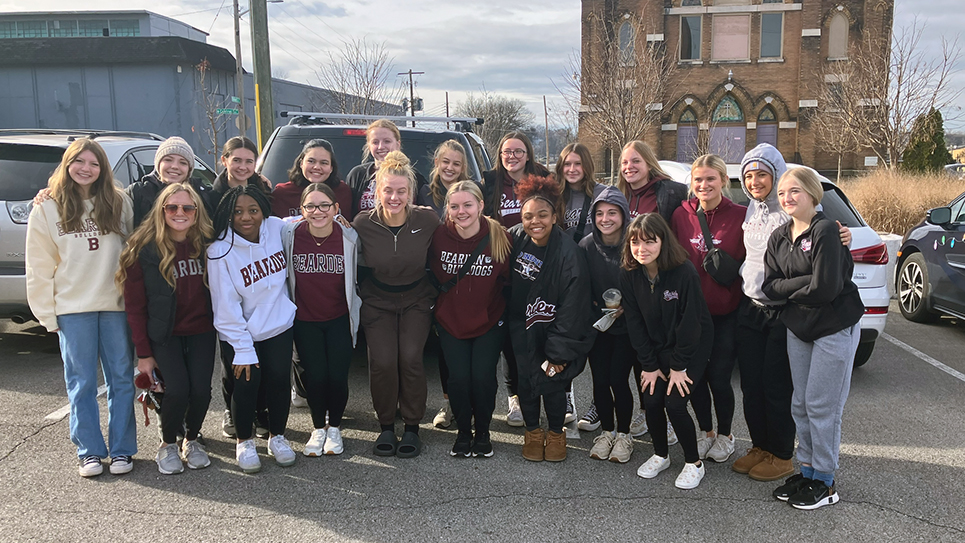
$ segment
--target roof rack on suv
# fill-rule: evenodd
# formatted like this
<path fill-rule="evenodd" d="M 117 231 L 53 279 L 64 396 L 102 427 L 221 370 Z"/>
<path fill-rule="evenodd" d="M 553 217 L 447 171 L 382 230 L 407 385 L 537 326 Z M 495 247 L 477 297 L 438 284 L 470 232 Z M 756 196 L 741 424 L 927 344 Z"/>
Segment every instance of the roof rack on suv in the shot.
<path fill-rule="evenodd" d="M 454 123 L 458 131 L 472 132 L 472 125 L 482 125 L 484 122 L 483 118 L 471 117 L 426 117 L 404 116 L 391 116 L 313 112 L 283 111 L 279 114 L 282 118 L 293 117 L 289 124 L 328 124 L 322 119 L 343 120 L 361 120 L 372 121 L 384 119 L 396 122 L 411 122 Z"/>
<path fill-rule="evenodd" d="M 0 129 L 0 135 L 64 135 L 68 136 L 68 141 L 73 141 L 78 136 L 87 137 L 94 139 L 107 136 L 116 137 L 134 137 L 150 139 L 157 141 L 164 141 L 165 138 L 153 133 L 132 131 L 121 131 L 86 129 Z"/>

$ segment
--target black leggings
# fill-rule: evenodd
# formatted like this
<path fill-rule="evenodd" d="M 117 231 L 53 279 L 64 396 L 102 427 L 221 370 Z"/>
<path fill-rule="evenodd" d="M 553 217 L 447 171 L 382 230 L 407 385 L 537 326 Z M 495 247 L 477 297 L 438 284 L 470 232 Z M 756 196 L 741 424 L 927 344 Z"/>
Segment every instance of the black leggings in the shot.
<path fill-rule="evenodd" d="M 615 335 L 601 331 L 597 336 L 593 346 L 588 355 L 593 380 L 593 397 L 603 430 L 612 432 L 615 428 L 614 423 L 614 409 L 616 412 L 616 431 L 629 434 L 633 407 L 633 397 L 628 382 L 628 375 L 636 356 L 627 334 Z"/>
<path fill-rule="evenodd" d="M 275 337 L 253 343 L 259 363 L 251 366 L 250 380 L 246 380 L 244 374 L 234 381 L 234 389 L 231 399 L 231 411 L 236 426 L 237 438 L 242 441 L 251 439 L 255 414 L 261 383 L 265 382 L 266 400 L 268 415 L 268 428 L 271 435 L 284 435 L 286 429 L 290 408 L 290 396 L 291 348 L 293 341 L 293 332 L 291 328 Z M 234 352 L 229 344 L 227 353 L 233 361 Z"/>
<path fill-rule="evenodd" d="M 497 324 L 481 336 L 469 339 L 457 339 L 438 326 L 440 344 L 449 361 L 448 390 L 452 391 L 449 400 L 456 420 L 459 433 L 465 435 L 471 433 L 473 418 L 477 437 L 488 436 L 493 412 L 495 408 L 495 397 L 498 387 L 496 373 L 500 352 L 506 332 L 506 324 Z"/>
<path fill-rule="evenodd" d="M 164 344 L 150 342 L 158 368 L 164 383 L 163 412 L 160 421 L 163 442 L 169 444 L 176 443 L 179 434 L 184 428 L 187 441 L 197 439 L 211 399 L 211 382 L 214 365 L 216 335 L 214 331 L 189 336 L 173 336 Z"/>
<path fill-rule="evenodd" d="M 514 352 L 512 341 L 508 332 L 503 343 L 502 353 L 505 359 L 504 377 L 507 390 L 509 396 L 519 396 L 519 382 L 517 362 Z"/>
<path fill-rule="evenodd" d="M 686 463 L 696 463 L 699 459 L 694 422 L 689 413 L 687 407 L 691 395 L 681 396 L 678 390 L 674 390 L 667 396 L 668 382 L 657 378 L 652 395 L 648 388 L 644 395 L 647 422 L 649 427 L 655 454 L 665 458 L 669 456 L 669 449 L 666 428 L 668 415 L 683 449 Z M 670 372 L 664 372 L 669 377 Z"/>
<path fill-rule="evenodd" d="M 726 315 L 713 316 L 714 332 L 714 342 L 710 358 L 702 379 L 696 383 L 692 389 L 691 401 L 700 429 L 705 433 L 713 430 L 713 420 L 711 412 L 711 393 L 713 397 L 713 406 L 717 416 L 717 432 L 721 435 L 727 436 L 731 434 L 732 421 L 735 410 L 735 397 L 731 382 L 733 372 L 736 361 L 736 311 Z"/>
<path fill-rule="evenodd" d="M 219 341 L 220 351 L 220 356 L 222 364 L 222 393 L 224 401 L 225 409 L 231 409 L 231 403 L 234 386 L 233 362 L 234 352 L 228 343 L 224 341 Z M 267 410 L 267 391 L 263 385 L 258 393 L 256 413 L 262 416 Z"/>
<path fill-rule="evenodd" d="M 347 314 L 329 321 L 321 322 L 294 321 L 293 329 L 295 346 L 299 354 L 294 370 L 299 380 L 304 386 L 315 429 L 325 428 L 325 415 L 329 415 L 329 425 L 339 428 L 349 396 L 348 377 L 352 359 L 353 349 L 349 318 Z"/>
<path fill-rule="evenodd" d="M 536 429 L 540 426 L 540 405 L 541 397 L 545 411 L 549 429 L 557 433 L 562 433 L 566 412 L 566 391 L 569 387 L 565 389 L 538 395 L 534 392 L 527 378 L 518 380 L 520 406 L 524 418 L 525 426 L 528 431 Z"/>

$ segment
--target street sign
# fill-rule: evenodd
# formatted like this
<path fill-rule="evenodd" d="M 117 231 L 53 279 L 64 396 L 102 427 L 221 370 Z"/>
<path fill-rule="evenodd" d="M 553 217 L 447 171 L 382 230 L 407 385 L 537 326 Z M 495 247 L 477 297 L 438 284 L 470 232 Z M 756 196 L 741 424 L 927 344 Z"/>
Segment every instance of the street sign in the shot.
<path fill-rule="evenodd" d="M 239 114 L 239 110 L 238 109 L 228 108 L 217 108 L 216 110 L 216 114 L 221 115 L 226 114 L 235 115 Z"/>
<path fill-rule="evenodd" d="M 240 104 L 241 102 L 240 98 L 236 96 L 231 96 L 231 100 L 233 103 L 237 103 Z"/>

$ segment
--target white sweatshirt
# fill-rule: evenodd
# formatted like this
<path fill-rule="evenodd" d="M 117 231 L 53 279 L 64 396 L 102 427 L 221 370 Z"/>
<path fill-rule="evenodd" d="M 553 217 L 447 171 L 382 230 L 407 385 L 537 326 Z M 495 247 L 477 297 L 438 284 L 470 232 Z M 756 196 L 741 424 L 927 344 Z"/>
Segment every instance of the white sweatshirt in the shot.
<path fill-rule="evenodd" d="M 281 236 L 284 221 L 275 217 L 265 217 L 260 228 L 258 243 L 251 243 L 229 229 L 224 239 L 213 242 L 207 251 L 208 259 L 207 267 L 215 326 L 221 340 L 228 342 L 233 348 L 235 353 L 233 364 L 238 365 L 258 364 L 254 343 L 275 337 L 289 329 L 293 324 L 296 306 L 290 299 L 287 284 L 287 268 Z"/>
<path fill-rule="evenodd" d="M 105 311 L 124 311 L 123 295 L 113 281 L 127 235 L 132 230 L 133 214 L 130 198 L 123 196 L 121 231 L 103 235 L 90 215 L 93 208 L 93 198 L 86 201 L 80 231 L 68 232 L 63 228 L 55 200 L 51 199 L 33 207 L 28 220 L 26 243 L 26 283 L 28 303 L 35 317 L 50 333 L 58 329 L 57 315 Z"/>

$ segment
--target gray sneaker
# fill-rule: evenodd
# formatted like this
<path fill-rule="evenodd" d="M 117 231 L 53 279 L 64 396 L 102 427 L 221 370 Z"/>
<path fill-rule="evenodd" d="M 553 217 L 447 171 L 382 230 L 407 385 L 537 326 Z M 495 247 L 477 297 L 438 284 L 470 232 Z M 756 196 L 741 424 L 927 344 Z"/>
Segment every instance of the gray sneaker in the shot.
<path fill-rule="evenodd" d="M 275 458 L 277 464 L 282 467 L 290 466 L 294 464 L 296 459 L 296 455 L 287 440 L 283 435 L 275 435 L 270 438 L 268 444 L 268 454 Z"/>
<path fill-rule="evenodd" d="M 633 440 L 628 434 L 622 433 L 617 433 L 613 445 L 611 452 L 609 456 L 609 461 L 619 463 L 625 463 L 630 460 L 633 450 Z"/>
<path fill-rule="evenodd" d="M 181 452 L 182 457 L 188 468 L 193 470 L 205 468 L 210 465 L 210 460 L 204 449 L 196 439 L 191 441 L 184 439 Z"/>
<path fill-rule="evenodd" d="M 508 398 L 509 410 L 507 416 L 507 424 L 512 427 L 521 427 L 525 425 L 524 418 L 522 414 L 518 396 L 511 396 Z"/>
<path fill-rule="evenodd" d="M 158 450 L 155 460 L 158 466 L 158 471 L 162 474 L 169 475 L 182 473 L 184 469 L 178 450 L 177 443 L 167 444 L 162 443 Z"/>

